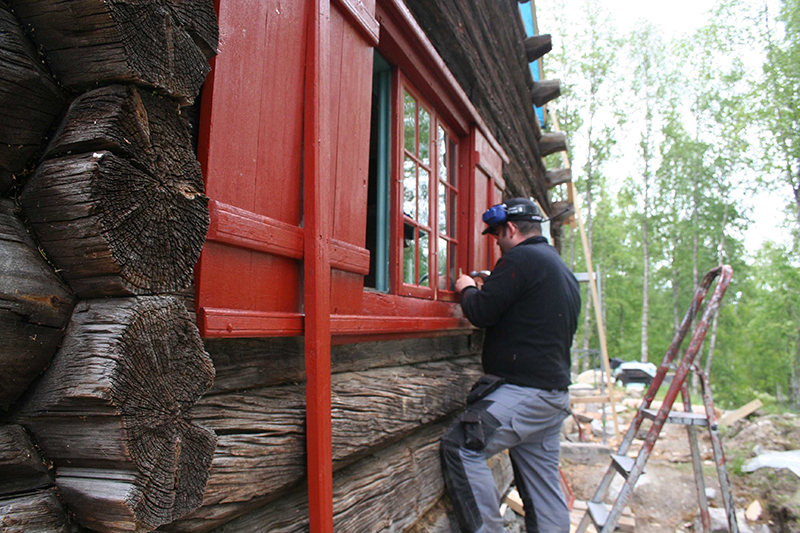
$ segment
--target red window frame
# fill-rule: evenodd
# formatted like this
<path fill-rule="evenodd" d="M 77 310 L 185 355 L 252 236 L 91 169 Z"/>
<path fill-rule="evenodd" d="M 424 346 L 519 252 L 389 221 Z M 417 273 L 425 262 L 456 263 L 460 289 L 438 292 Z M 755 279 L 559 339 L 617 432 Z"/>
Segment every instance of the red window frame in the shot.
<path fill-rule="evenodd" d="M 461 204 L 467 201 L 467 192 L 468 169 L 460 164 L 459 155 L 468 143 L 457 135 L 437 111 L 403 73 L 396 68 L 393 83 L 394 100 L 392 116 L 394 121 L 392 191 L 392 227 L 390 248 L 392 252 L 391 291 L 399 295 L 447 301 L 456 301 L 456 295 L 446 283 L 446 288 L 440 287 L 439 239 L 443 238 L 453 249 L 448 253 L 454 269 L 463 270 L 464 255 L 459 244 L 465 242 L 467 221 L 460 217 Z M 457 199 L 455 210 L 448 204 L 450 221 L 463 220 L 445 235 L 439 233 L 439 193 L 440 149 L 438 141 L 438 134 L 440 127 L 455 148 L 455 154 L 447 156 L 449 160 L 448 170 L 457 173 L 445 186 L 450 196 Z M 413 228 L 415 263 L 420 271 L 419 238 L 420 232 L 428 233 L 428 285 L 407 283 L 405 277 L 405 267 L 407 256 L 404 252 L 405 248 L 406 227 Z M 419 220 L 419 193 L 415 199 L 415 211 L 407 214 L 408 209 L 404 209 L 404 198 L 407 160 L 414 165 L 417 188 L 419 192 L 421 170 L 427 173 L 427 188 L 428 194 L 427 221 Z M 407 149 L 405 126 L 405 109 L 406 93 L 415 101 L 414 152 Z M 419 152 L 419 119 L 421 109 L 429 115 L 428 136 L 428 156 L 426 164 Z M 453 282 L 459 272 L 453 272 Z"/>

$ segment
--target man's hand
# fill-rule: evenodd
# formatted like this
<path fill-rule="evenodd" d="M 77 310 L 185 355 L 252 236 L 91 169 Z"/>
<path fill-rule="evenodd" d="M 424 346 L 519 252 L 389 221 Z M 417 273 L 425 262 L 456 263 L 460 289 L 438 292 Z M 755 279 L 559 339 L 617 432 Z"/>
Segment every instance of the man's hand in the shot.
<path fill-rule="evenodd" d="M 462 291 L 469 286 L 476 286 L 475 280 L 471 277 L 463 273 L 457 280 L 455 286 L 456 291 L 460 293 Z"/>

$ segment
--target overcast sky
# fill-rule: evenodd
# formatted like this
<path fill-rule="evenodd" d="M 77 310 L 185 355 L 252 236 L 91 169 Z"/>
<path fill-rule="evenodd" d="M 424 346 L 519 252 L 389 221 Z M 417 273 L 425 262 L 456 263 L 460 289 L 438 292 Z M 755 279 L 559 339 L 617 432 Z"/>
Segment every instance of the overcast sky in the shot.
<path fill-rule="evenodd" d="M 649 0 L 602 0 L 603 4 L 612 15 L 614 24 L 621 35 L 629 33 L 635 26 L 638 21 L 644 19 L 659 27 L 667 40 L 689 34 L 709 21 L 709 12 L 715 4 L 716 0 L 672 0 L 668 2 Z M 750 216 L 753 221 L 743 236 L 748 250 L 753 254 L 766 239 L 790 243 L 789 232 L 776 227 L 776 221 L 785 218 L 781 211 L 791 195 L 791 191 L 787 186 L 778 191 L 765 191 L 753 197 L 749 197 L 744 201 L 752 210 Z M 773 6 L 777 11 L 777 0 L 768 0 Z M 537 11 L 547 9 L 538 2 Z M 618 160 L 617 165 L 625 166 L 625 162 Z M 545 33 L 546 28 L 539 28 Z"/>

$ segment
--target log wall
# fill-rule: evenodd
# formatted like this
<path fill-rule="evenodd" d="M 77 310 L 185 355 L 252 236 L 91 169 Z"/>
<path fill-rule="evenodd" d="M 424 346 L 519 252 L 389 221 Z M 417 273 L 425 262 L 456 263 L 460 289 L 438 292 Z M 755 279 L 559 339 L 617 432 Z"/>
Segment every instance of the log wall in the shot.
<path fill-rule="evenodd" d="M 305 473 L 304 407 L 305 399 L 302 344 L 299 339 L 220 339 L 205 341 L 218 373 L 215 385 L 192 409 L 191 416 L 196 422 L 214 430 L 219 438 L 202 507 L 184 518 L 159 529 L 186 532 L 207 531 L 255 509 L 280 516 L 284 495 L 303 482 Z M 334 469 L 338 472 L 365 462 L 378 451 L 412 437 L 423 428 L 448 418 L 463 407 L 466 393 L 480 374 L 478 356 L 479 342 L 469 336 L 460 336 L 354 344 L 334 347 L 332 355 L 332 429 Z M 335 505 L 360 509 L 366 504 L 354 496 L 350 503 L 340 502 L 335 495 Z M 415 506 L 406 518 L 412 524 L 425 510 Z M 429 495 L 436 500 L 442 491 L 436 489 Z M 388 464 L 379 472 L 383 473 L 395 467 Z M 340 531 L 361 531 L 355 526 Z"/>
<path fill-rule="evenodd" d="M 303 531 L 307 529 L 303 339 L 200 340 L 193 317 L 175 294 L 191 293 L 192 270 L 208 229 L 208 203 L 183 112 L 197 96 L 218 43 L 212 0 L 131 2 L 108 0 L 0 0 L 0 21 L 6 38 L 0 44 L 0 219 L 0 332 L 19 357 L 9 357 L 0 348 L 0 405 L 11 423 L 0 427 L 0 519 L 9 531 L 210 531 Z M 441 499 L 438 442 L 477 376 L 480 338 L 461 336 L 334 346 L 332 386 L 336 531 L 398 531 L 411 526 Z"/>
<path fill-rule="evenodd" d="M 97 0 L 4 0 L 0 2 L 0 198 L 0 276 L 0 409 L 8 409 L 5 418 L 16 423 L 0 427 L 0 522 L 11 531 L 72 531 L 80 528 L 66 518 L 74 513 L 83 526 L 99 531 L 149 531 L 200 506 L 216 443 L 216 435 L 187 417 L 196 399 L 210 387 L 214 373 L 192 317 L 174 294 L 187 290 L 208 226 L 208 201 L 181 106 L 194 102 L 218 45 L 216 17 L 212 0 L 133 2 Z M 45 458 L 20 463 L 40 449 Z"/>

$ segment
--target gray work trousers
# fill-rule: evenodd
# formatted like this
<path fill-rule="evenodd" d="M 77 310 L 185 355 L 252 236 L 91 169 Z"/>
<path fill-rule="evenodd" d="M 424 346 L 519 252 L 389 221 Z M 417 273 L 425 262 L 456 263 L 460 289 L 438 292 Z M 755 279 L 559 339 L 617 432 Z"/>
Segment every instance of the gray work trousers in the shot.
<path fill-rule="evenodd" d="M 561 489 L 559 472 L 560 430 L 562 421 L 569 415 L 569 393 L 565 391 L 550 391 L 504 384 L 485 398 L 469 406 L 463 415 L 444 435 L 441 445 L 442 467 L 448 492 L 462 531 L 466 533 L 503 533 L 504 529 L 500 512 L 500 495 L 486 459 L 508 448 L 513 465 L 516 485 L 524 504 L 527 533 L 569 533 L 569 512 Z"/>

